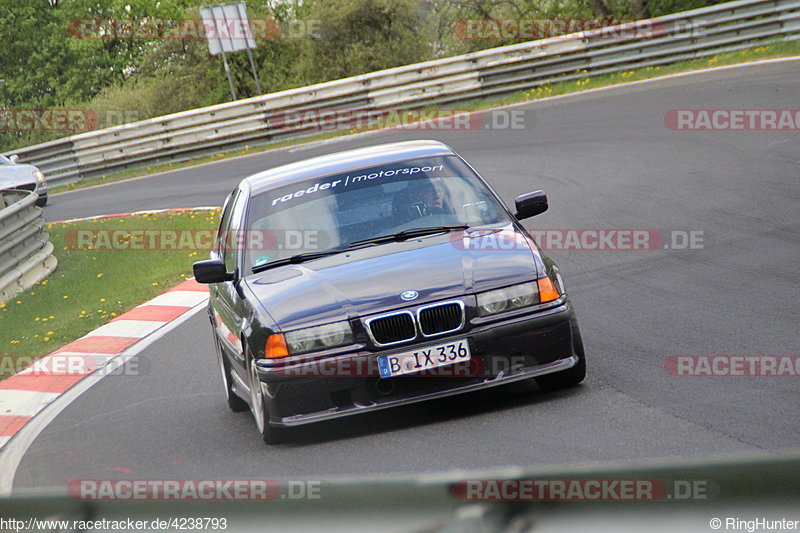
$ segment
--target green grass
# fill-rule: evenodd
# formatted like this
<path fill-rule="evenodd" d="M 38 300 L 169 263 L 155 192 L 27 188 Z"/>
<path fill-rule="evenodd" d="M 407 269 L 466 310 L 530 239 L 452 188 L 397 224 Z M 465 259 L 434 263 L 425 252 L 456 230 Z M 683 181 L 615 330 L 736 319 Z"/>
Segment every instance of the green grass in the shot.
<path fill-rule="evenodd" d="M 189 277 L 194 261 L 207 257 L 207 250 L 188 249 L 172 250 L 85 250 L 76 240 L 77 230 L 101 231 L 102 235 L 111 235 L 104 230 L 217 230 L 219 210 L 207 210 L 145 215 L 80 222 L 50 224 L 49 230 L 58 262 L 57 270 L 48 278 L 9 301 L 0 303 L 0 356 L 41 356 L 82 336 L 120 314 L 152 298 Z M 9 358 L 2 357 L 3 363 L 0 367 L 0 379 L 9 369 Z"/>
<path fill-rule="evenodd" d="M 796 56 L 800 55 L 800 41 L 769 42 L 738 51 L 723 53 L 700 59 L 679 62 L 663 66 L 650 67 L 594 77 L 586 76 L 574 81 L 551 83 L 503 97 L 479 100 L 457 106 L 458 111 L 477 111 L 505 105 L 533 101 L 543 98 L 572 93 L 634 81 L 649 79 L 671 74 L 691 71 L 712 67 L 729 65 L 770 58 Z M 231 158 L 247 154 L 258 153 L 370 130 L 365 128 L 324 132 L 299 139 L 286 140 L 267 144 L 256 147 L 247 146 L 243 149 L 206 156 L 178 163 L 170 163 L 123 171 L 96 178 L 91 178 L 74 183 L 50 188 L 52 194 L 89 187 L 105 183 L 109 183 Z"/>

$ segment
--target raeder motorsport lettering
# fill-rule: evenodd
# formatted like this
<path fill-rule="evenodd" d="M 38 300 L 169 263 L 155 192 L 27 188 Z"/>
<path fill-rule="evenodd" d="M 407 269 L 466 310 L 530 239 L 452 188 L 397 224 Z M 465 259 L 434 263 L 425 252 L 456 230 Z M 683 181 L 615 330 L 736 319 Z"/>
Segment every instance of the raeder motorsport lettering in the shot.
<path fill-rule="evenodd" d="M 351 176 L 349 175 L 323 182 L 318 182 L 306 188 L 274 198 L 271 203 L 272 206 L 280 205 L 285 202 L 321 191 L 338 188 L 338 189 L 345 188 L 353 184 L 374 180 L 379 178 L 405 175 L 410 176 L 423 172 L 427 173 L 442 171 L 444 167 L 442 164 L 434 166 L 418 166 L 395 169 L 386 169 L 368 173 Z"/>

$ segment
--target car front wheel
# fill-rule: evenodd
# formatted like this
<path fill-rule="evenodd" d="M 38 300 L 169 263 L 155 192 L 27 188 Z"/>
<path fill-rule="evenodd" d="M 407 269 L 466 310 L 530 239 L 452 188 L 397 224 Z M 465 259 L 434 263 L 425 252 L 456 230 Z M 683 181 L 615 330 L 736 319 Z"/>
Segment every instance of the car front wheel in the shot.
<path fill-rule="evenodd" d="M 572 368 L 555 373 L 535 378 L 537 385 L 544 390 L 554 390 L 566 388 L 577 385 L 585 379 L 586 373 L 586 359 L 581 334 L 579 329 L 577 323 L 573 323 L 573 346 L 574 354 L 578 357 L 578 361 Z"/>
<path fill-rule="evenodd" d="M 265 442 L 269 444 L 276 444 L 284 441 L 286 436 L 286 429 L 274 427 L 269 425 L 269 415 L 265 403 L 260 381 L 257 375 L 254 358 L 247 357 L 249 384 L 251 395 L 251 410 L 256 423 L 257 429 Z"/>
<path fill-rule="evenodd" d="M 226 362 L 221 350 L 219 343 L 216 339 L 214 341 L 221 375 L 226 396 L 227 403 L 230 409 L 235 412 L 240 412 L 248 410 L 249 406 L 246 401 L 238 396 L 233 390 L 231 383 L 230 367 Z"/>

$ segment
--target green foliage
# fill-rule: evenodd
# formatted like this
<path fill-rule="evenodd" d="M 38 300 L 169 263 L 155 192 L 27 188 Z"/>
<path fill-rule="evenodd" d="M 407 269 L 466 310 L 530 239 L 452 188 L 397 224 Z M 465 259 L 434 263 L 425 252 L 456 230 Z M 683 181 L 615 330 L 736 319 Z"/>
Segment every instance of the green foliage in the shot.
<path fill-rule="evenodd" d="M 216 3 L 221 0 L 0 0 L 0 80 L 0 109 L 89 109 L 97 115 L 99 128 L 229 101 L 231 97 L 220 56 L 210 56 L 203 34 L 166 38 L 129 37 L 123 30 L 137 21 L 199 19 L 198 6 Z M 524 35 L 466 39 L 458 27 L 464 20 L 519 19 L 555 20 L 576 19 L 627 19 L 647 15 L 657 16 L 713 4 L 722 0 L 527 0 L 246 0 L 249 19 L 270 19 L 280 24 L 280 34 L 257 38 L 258 47 L 252 53 L 263 91 L 267 93 L 437 58 L 455 55 L 528 40 Z M 227 54 L 238 98 L 258 95 L 246 52 Z M 66 131 L 0 131 L 0 152 L 68 135 Z M 92 21 L 102 21 L 106 32 L 98 35 Z"/>
<path fill-rule="evenodd" d="M 317 25 L 319 33 L 317 38 L 305 39 L 304 53 L 299 59 L 301 64 L 300 71 L 303 79 L 309 82 L 317 82 L 360 74 L 426 60 L 432 56 L 431 33 L 426 31 L 427 19 L 422 3 L 414 0 L 341 0 L 334 2 L 323 0 L 315 0 L 309 3 L 308 19 Z"/>

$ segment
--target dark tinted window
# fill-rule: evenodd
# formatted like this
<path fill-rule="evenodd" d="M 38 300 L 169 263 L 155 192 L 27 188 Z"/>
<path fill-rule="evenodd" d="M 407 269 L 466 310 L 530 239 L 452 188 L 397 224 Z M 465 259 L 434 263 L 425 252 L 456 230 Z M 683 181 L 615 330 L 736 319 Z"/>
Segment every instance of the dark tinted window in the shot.
<path fill-rule="evenodd" d="M 495 198 L 469 167 L 458 157 L 449 156 L 418 160 L 412 160 L 380 167 L 367 168 L 346 174 L 306 180 L 259 194 L 251 200 L 247 225 L 250 236 L 247 257 L 248 264 L 254 266 L 300 253 L 343 247 L 352 242 L 420 227 L 464 224 L 475 226 L 497 223 L 507 216 Z"/>

